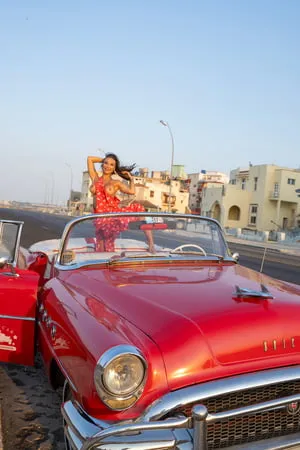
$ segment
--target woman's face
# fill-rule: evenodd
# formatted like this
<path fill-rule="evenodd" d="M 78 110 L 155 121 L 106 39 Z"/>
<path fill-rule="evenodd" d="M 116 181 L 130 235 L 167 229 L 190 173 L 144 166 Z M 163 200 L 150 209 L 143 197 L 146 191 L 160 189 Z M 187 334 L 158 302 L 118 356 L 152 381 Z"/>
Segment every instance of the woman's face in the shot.
<path fill-rule="evenodd" d="M 102 165 L 103 173 L 106 174 L 112 174 L 115 172 L 116 164 L 115 160 L 113 158 L 107 157 L 109 158 L 105 158 Z"/>

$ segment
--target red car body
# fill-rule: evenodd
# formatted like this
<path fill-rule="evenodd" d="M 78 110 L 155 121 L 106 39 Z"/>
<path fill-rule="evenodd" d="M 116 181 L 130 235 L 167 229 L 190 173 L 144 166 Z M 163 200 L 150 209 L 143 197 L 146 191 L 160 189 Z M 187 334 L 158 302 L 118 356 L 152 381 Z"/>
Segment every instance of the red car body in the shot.
<path fill-rule="evenodd" d="M 104 263 L 82 265 L 68 270 L 42 252 L 20 251 L 11 267 L 4 264 L 0 270 L 0 359 L 5 362 L 33 365 L 37 343 L 54 388 L 64 383 L 63 415 L 65 421 L 66 447 L 77 449 L 108 448 L 157 448 L 199 449 L 300 448 L 300 364 L 300 337 L 299 332 L 300 290 L 298 286 L 278 281 L 238 265 L 229 253 L 223 258 L 197 259 L 179 258 L 173 261 L 155 258 L 134 261 L 128 260 L 112 265 Z M 95 368 L 105 353 L 118 348 L 138 348 L 146 362 L 147 372 L 142 391 L 132 406 L 120 410 L 108 407 L 95 386 Z"/>

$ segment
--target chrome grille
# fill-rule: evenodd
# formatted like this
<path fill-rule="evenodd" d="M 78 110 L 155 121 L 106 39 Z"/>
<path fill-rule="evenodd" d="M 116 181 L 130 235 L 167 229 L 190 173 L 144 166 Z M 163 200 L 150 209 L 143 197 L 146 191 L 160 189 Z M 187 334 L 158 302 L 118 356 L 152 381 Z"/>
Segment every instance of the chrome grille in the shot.
<path fill-rule="evenodd" d="M 282 436 L 300 431 L 300 411 L 293 414 L 288 414 L 287 409 L 285 408 L 250 415 L 241 417 L 232 418 L 222 421 L 213 423 L 208 425 L 208 435 L 207 437 L 209 450 L 218 449 L 279 436 Z M 196 403 L 205 405 L 210 413 L 216 413 L 251 405 L 295 394 L 300 393 L 300 381 L 290 381 L 238 392 L 229 393 L 211 398 L 197 401 Z M 187 416 L 191 416 L 191 410 L 194 404 L 190 404 L 175 411 L 185 414 Z"/>

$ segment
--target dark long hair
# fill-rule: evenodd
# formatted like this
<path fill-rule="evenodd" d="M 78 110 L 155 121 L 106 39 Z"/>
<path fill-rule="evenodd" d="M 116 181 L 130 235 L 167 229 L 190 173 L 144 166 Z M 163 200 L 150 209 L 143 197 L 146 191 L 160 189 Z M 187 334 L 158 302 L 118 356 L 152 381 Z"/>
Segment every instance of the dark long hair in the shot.
<path fill-rule="evenodd" d="M 133 164 L 129 166 L 121 166 L 120 163 L 119 158 L 113 153 L 106 153 L 105 155 L 105 159 L 108 158 L 110 158 L 114 160 L 116 164 L 115 171 L 120 177 L 126 180 L 129 180 L 129 177 L 123 173 L 122 174 L 123 171 L 132 172 L 132 171 L 136 166 L 136 164 Z"/>

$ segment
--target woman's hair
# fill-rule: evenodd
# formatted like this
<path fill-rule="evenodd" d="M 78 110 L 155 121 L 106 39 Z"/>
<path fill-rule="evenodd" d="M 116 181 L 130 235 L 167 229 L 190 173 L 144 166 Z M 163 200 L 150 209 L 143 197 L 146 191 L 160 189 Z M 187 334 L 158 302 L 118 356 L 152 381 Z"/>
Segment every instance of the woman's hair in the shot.
<path fill-rule="evenodd" d="M 114 160 L 116 164 L 115 171 L 120 177 L 126 180 L 129 180 L 129 178 L 126 174 L 122 173 L 123 171 L 132 172 L 132 171 L 136 166 L 136 164 L 133 164 L 129 166 L 120 166 L 120 162 L 118 157 L 113 153 L 106 153 L 104 159 L 109 158 L 113 159 Z"/>

